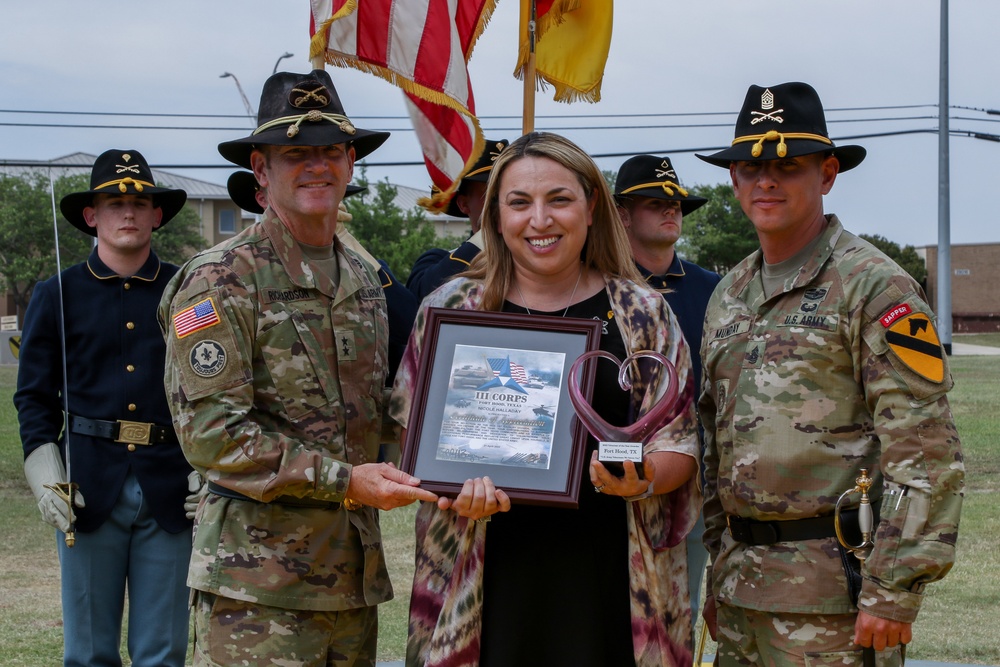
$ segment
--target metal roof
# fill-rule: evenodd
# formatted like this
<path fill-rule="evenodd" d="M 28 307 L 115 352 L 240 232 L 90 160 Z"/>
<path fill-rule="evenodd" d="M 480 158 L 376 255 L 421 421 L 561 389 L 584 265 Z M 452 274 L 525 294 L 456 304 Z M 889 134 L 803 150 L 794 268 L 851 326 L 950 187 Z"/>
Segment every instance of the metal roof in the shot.
<path fill-rule="evenodd" d="M 18 175 L 47 169 L 53 164 L 53 176 L 57 178 L 64 175 L 89 174 L 97 156 L 81 151 L 46 161 L 36 160 L 0 160 L 0 173 Z M 230 200 L 226 186 L 187 177 L 160 169 L 152 168 L 151 170 L 155 181 L 158 186 L 184 190 L 190 199 Z"/>
<path fill-rule="evenodd" d="M 18 175 L 49 169 L 50 165 L 60 165 L 53 167 L 53 176 L 57 178 L 66 175 L 89 174 L 97 156 L 83 152 L 77 152 L 46 161 L 38 160 L 0 160 L 0 173 Z M 226 186 L 187 177 L 171 172 L 153 168 L 152 172 L 157 185 L 177 189 L 182 189 L 187 193 L 189 201 L 201 199 L 230 201 Z M 402 185 L 391 184 L 396 188 L 397 193 L 393 203 L 404 212 L 419 207 L 417 200 L 430 195 L 429 191 Z M 456 221 L 461 220 L 444 214 L 434 214 L 424 211 L 426 218 L 430 221 Z M 372 188 L 376 183 L 369 183 Z"/>

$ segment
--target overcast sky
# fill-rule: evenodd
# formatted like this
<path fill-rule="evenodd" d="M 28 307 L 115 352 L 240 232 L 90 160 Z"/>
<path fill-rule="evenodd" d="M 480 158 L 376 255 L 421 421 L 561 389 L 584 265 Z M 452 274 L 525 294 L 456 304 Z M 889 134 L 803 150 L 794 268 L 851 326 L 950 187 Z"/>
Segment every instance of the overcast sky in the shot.
<path fill-rule="evenodd" d="M 685 185 L 725 182 L 727 171 L 705 164 L 683 149 L 727 146 L 732 139 L 735 119 L 749 84 L 769 85 L 794 80 L 808 81 L 818 90 L 827 109 L 905 107 L 827 112 L 831 135 L 837 143 L 860 143 L 869 150 L 865 163 L 840 177 L 825 204 L 853 231 L 880 234 L 905 245 L 934 245 L 938 237 L 938 136 L 928 133 L 839 141 L 838 137 L 938 128 L 940 0 L 617 0 L 613 38 L 600 104 L 551 103 L 551 91 L 538 95 L 536 128 L 563 133 L 593 154 L 668 152 Z M 0 159 L 50 159 L 78 151 L 97 154 L 110 147 L 138 149 L 155 165 L 213 165 L 216 169 L 175 169 L 186 175 L 222 184 L 231 171 L 216 150 L 217 143 L 249 134 L 251 122 L 244 118 L 151 118 L 13 113 L 9 111 L 52 111 L 242 115 L 245 111 L 234 81 L 219 74 L 233 72 L 256 109 L 262 84 L 283 52 L 296 54 L 281 62 L 281 70 L 307 71 L 309 8 L 307 0 L 182 0 L 129 3 L 69 0 L 49 0 L 43 3 L 4 2 L 0 37 Z M 1000 64 L 996 42 L 1000 3 L 996 0 L 950 0 L 950 96 L 952 129 L 1000 134 L 1000 118 L 974 109 L 1000 109 Z M 520 135 L 521 84 L 511 76 L 516 54 L 517 1 L 502 0 L 475 51 L 470 68 L 479 112 L 487 138 Z M 1000 143 L 964 137 L 951 137 L 951 237 L 953 243 L 1000 242 L 1000 216 L 992 198 L 1000 172 Z M 360 128 L 394 130 L 390 140 L 370 157 L 371 162 L 413 162 L 422 160 L 399 90 L 374 76 L 346 69 L 330 68 L 348 114 Z M 424 167 L 370 167 L 368 177 L 421 188 L 430 186 Z M 10 124 L 207 126 L 215 130 L 92 129 L 16 126 Z M 616 170 L 625 157 L 598 159 L 601 168 Z M 724 115 L 621 117 L 625 114 L 718 114 Z M 665 127 L 711 123 L 719 127 Z"/>

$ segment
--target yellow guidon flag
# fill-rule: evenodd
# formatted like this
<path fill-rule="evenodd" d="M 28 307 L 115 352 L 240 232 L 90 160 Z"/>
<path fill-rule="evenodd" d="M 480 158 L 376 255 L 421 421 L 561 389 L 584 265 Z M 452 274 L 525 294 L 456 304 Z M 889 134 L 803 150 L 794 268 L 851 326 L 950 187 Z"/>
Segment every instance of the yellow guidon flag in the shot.
<path fill-rule="evenodd" d="M 939 383 L 944 380 L 944 367 L 943 353 L 938 335 L 930 317 L 923 313 L 908 313 L 903 317 L 893 320 L 886 333 L 886 340 L 890 348 L 905 365 L 920 376 L 932 382 Z"/>
<path fill-rule="evenodd" d="M 601 85 L 611 43 L 613 11 L 613 0 L 534 0 L 536 9 L 536 85 L 550 84 L 554 86 L 554 100 L 560 102 L 598 102 L 601 98 Z M 522 79 L 529 55 L 528 28 L 531 0 L 521 0 L 518 58 L 514 75 Z"/>

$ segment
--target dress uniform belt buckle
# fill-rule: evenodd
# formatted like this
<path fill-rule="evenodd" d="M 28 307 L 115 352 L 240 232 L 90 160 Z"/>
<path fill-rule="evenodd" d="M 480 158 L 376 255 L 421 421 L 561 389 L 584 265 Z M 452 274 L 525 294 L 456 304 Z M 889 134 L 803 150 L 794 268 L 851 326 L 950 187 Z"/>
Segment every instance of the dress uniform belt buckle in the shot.
<path fill-rule="evenodd" d="M 118 420 L 118 436 L 114 441 L 121 443 L 147 446 L 151 444 L 151 433 L 153 424 L 149 423 L 137 422 L 122 420 Z"/>

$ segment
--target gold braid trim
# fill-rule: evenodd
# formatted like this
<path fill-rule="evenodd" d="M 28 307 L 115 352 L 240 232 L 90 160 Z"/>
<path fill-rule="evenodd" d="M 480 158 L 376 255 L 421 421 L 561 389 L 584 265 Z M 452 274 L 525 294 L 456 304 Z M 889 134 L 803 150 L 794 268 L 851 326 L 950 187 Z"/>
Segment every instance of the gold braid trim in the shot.
<path fill-rule="evenodd" d="M 301 123 L 305 121 L 315 122 L 328 121 L 338 125 L 339 129 L 346 134 L 351 135 L 356 134 L 356 129 L 348 117 L 339 114 L 323 113 L 315 109 L 301 115 L 282 117 L 267 122 L 258 127 L 252 134 L 256 135 L 271 128 L 283 125 L 290 125 L 286 134 L 290 139 L 298 134 Z"/>
<path fill-rule="evenodd" d="M 491 165 L 480 168 L 469 172 L 462 178 L 468 178 L 475 175 L 486 172 L 491 170 L 493 165 Z"/>
<path fill-rule="evenodd" d="M 690 195 L 687 190 L 672 181 L 665 181 L 661 182 L 654 182 L 638 184 L 624 190 L 618 194 L 623 195 L 628 194 L 637 190 L 653 187 L 661 187 L 668 196 L 673 196 L 674 194 L 673 190 L 676 189 L 682 196 L 686 197 Z"/>
<path fill-rule="evenodd" d="M 769 141 L 778 140 L 778 145 L 776 151 L 778 157 L 781 158 L 787 154 L 787 146 L 784 139 L 804 139 L 818 141 L 832 146 L 833 142 L 829 139 L 820 135 L 809 133 L 781 133 L 775 130 L 769 130 L 767 133 L 758 135 L 749 135 L 737 138 L 733 140 L 732 145 L 752 141 L 756 142 L 751 151 L 752 156 L 756 158 L 762 154 L 764 141 Z"/>
<path fill-rule="evenodd" d="M 145 181 L 134 179 L 130 177 L 125 177 L 125 178 L 109 181 L 95 187 L 93 190 L 99 190 L 106 187 L 117 185 L 121 193 L 127 193 L 127 185 L 133 185 L 136 191 L 137 192 L 142 193 L 144 186 L 155 187 L 155 184 Z"/>

